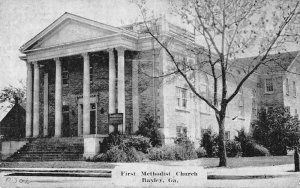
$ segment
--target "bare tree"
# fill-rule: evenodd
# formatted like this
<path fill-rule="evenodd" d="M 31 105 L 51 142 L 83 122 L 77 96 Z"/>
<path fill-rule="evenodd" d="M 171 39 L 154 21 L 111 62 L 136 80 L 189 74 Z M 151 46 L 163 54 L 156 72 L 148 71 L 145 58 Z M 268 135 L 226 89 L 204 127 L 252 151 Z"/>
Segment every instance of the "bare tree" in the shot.
<path fill-rule="evenodd" d="M 225 144 L 225 117 L 228 105 L 237 95 L 240 89 L 254 72 L 262 65 L 268 66 L 268 64 L 274 60 L 267 55 L 275 52 L 282 51 L 289 42 L 297 42 L 299 35 L 296 31 L 300 17 L 298 0 L 283 1 L 241 0 L 184 0 L 170 1 L 172 11 L 175 16 L 179 16 L 184 24 L 191 27 L 194 31 L 196 40 L 203 41 L 204 47 L 194 46 L 187 49 L 198 57 L 196 63 L 192 65 L 177 59 L 171 48 L 172 37 L 168 36 L 160 36 L 158 32 L 153 29 L 153 22 L 148 21 L 148 16 L 147 1 L 143 0 L 141 1 L 135 1 L 141 11 L 147 31 L 156 42 L 166 53 L 174 66 L 174 70 L 159 76 L 173 75 L 173 73 L 181 76 L 195 95 L 209 106 L 215 112 L 215 116 L 219 127 L 219 155 L 220 159 L 219 166 L 227 166 L 227 160 Z M 213 79 L 213 96 L 211 100 L 202 94 L 194 83 L 190 73 L 203 71 L 209 74 Z M 228 83 L 232 77 L 235 77 L 233 70 L 238 70 L 243 73 L 235 78 L 236 86 L 231 93 L 228 89 Z M 248 58 L 246 62 L 238 58 L 244 54 L 255 51 L 255 56 Z M 186 37 L 187 33 L 182 33 L 180 37 Z"/>

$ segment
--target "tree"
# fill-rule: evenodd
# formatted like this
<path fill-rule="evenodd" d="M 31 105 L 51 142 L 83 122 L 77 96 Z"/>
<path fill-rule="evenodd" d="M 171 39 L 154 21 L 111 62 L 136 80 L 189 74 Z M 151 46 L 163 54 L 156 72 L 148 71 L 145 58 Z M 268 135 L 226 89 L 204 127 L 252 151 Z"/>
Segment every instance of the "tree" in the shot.
<path fill-rule="evenodd" d="M 254 129 L 253 132 L 253 139 L 258 143 L 268 148 L 272 155 L 287 155 L 287 149 L 291 149 L 299 144 L 300 135 L 299 126 L 300 123 L 297 117 L 292 117 L 288 111 L 281 107 L 277 107 L 270 112 L 261 111 L 258 121 L 253 122 Z"/>
<path fill-rule="evenodd" d="M 0 93 L 0 103 L 5 102 L 3 101 L 8 101 L 14 104 L 17 103 L 24 107 L 25 107 L 25 100 L 26 88 L 22 81 L 20 81 L 20 86 L 18 87 L 10 85 L 5 87 L 4 88 Z"/>
<path fill-rule="evenodd" d="M 160 78 L 171 75 L 178 75 L 186 82 L 190 89 L 197 97 L 203 101 L 215 112 L 215 116 L 218 123 L 219 131 L 219 153 L 220 161 L 219 166 L 227 166 L 227 160 L 225 144 L 225 117 L 228 105 L 236 96 L 241 88 L 245 83 L 259 67 L 263 65 L 267 66 L 273 60 L 267 55 L 283 50 L 289 41 L 297 41 L 300 35 L 294 31 L 299 21 L 299 0 L 284 1 L 280 0 L 279 1 L 271 0 L 267 1 L 257 0 L 216 0 L 212 1 L 204 0 L 180 0 L 170 1 L 172 13 L 179 17 L 186 26 L 192 27 L 195 33 L 196 40 L 202 41 L 203 46 L 189 46 L 187 50 L 195 55 L 198 59 L 195 64 L 188 64 L 187 62 L 177 59 L 172 49 L 172 44 L 174 37 L 162 34 L 157 31 L 155 19 L 148 21 L 149 13 L 146 0 L 138 0 L 134 2 L 138 5 L 142 15 L 146 29 L 146 31 L 168 56 L 169 60 L 173 65 L 169 72 L 164 72 L 157 76 Z M 210 75 L 213 79 L 213 97 L 210 99 L 199 91 L 195 83 L 191 73 L 196 73 L 202 71 Z M 242 63 L 238 58 L 249 52 L 256 54 L 247 60 L 247 63 Z M 231 93 L 228 89 L 228 83 L 234 81 L 236 84 Z M 187 38 L 188 32 L 175 36 L 175 37 Z M 236 74 L 237 68 L 241 74 Z"/>

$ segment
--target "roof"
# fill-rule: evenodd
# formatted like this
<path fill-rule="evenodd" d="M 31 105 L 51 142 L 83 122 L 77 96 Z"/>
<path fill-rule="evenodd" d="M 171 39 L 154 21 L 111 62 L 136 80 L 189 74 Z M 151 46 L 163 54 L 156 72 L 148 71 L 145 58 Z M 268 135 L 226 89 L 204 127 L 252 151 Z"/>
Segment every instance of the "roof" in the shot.
<path fill-rule="evenodd" d="M 123 29 L 109 25 L 99 22 L 89 19 L 73 14 L 66 12 L 64 14 L 57 19 L 47 27 L 31 39 L 27 42 L 21 46 L 19 50 L 23 53 L 27 50 L 39 40 L 43 38 L 48 34 L 55 28 L 56 28 L 64 22 L 64 21 L 69 20 L 73 20 L 78 22 L 83 23 L 97 27 L 101 27 L 101 28 L 116 32 L 121 32 Z"/>
<path fill-rule="evenodd" d="M 296 58 L 300 53 L 299 54 L 300 51 L 291 51 L 289 52 L 273 54 L 269 54 L 265 60 L 266 63 L 261 65 L 257 71 L 258 72 L 280 72 L 287 71 L 288 69 L 292 64 Z M 245 68 L 246 67 L 251 67 L 255 66 L 258 61 L 259 58 L 255 57 L 249 57 L 247 58 L 241 58 L 236 60 L 237 63 L 238 61 L 238 65 Z"/>
<path fill-rule="evenodd" d="M 0 104 L 0 122 L 2 121 L 14 106 L 14 104 L 10 102 L 6 101 L 1 103 Z"/>

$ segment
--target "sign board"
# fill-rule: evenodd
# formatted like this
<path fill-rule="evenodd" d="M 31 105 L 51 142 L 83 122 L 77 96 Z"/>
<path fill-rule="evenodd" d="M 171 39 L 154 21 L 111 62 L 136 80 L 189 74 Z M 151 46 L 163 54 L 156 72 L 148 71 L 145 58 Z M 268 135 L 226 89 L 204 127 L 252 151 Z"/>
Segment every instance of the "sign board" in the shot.
<path fill-rule="evenodd" d="M 111 113 L 113 114 L 109 114 L 109 124 L 112 125 L 118 125 L 123 124 L 123 113 Z"/>
<path fill-rule="evenodd" d="M 204 187 L 207 180 L 207 172 L 203 167 L 199 166 L 180 166 L 182 167 L 174 166 L 169 166 L 150 164 L 137 164 L 139 163 L 131 164 L 128 163 L 123 165 L 115 167 L 112 172 L 112 181 L 115 186 L 128 187 L 189 187 Z"/>

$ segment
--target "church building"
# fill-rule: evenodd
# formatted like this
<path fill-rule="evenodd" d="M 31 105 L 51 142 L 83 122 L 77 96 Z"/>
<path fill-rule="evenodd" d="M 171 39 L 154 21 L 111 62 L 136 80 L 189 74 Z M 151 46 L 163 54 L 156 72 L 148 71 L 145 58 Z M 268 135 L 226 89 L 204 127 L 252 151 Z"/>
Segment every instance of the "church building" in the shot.
<path fill-rule="evenodd" d="M 69 13 L 65 13 L 46 28 L 22 46 L 19 50 L 25 55 L 20 58 L 25 61 L 27 66 L 27 95 L 26 118 L 26 137 L 32 138 L 43 137 L 104 137 L 116 130 L 125 133 L 134 133 L 143 119 L 148 113 L 158 121 L 165 143 L 172 143 L 177 136 L 186 136 L 198 143 L 204 130 L 211 128 L 218 131 L 214 113 L 207 104 L 197 98 L 190 90 L 187 84 L 180 78 L 171 79 L 159 78 L 161 74 L 166 73 L 171 65 L 168 55 L 154 39 L 146 31 L 144 24 L 137 24 L 121 27 L 114 27 L 75 15 Z M 257 111 L 261 108 L 274 106 L 274 104 L 289 105 L 293 114 L 298 114 L 299 110 L 298 88 L 299 82 L 298 76 L 288 74 L 287 69 L 299 69 L 295 59 L 300 58 L 295 51 L 291 59 L 284 59 L 286 66 L 272 75 L 263 69 L 251 76 L 229 107 L 225 125 L 227 139 L 232 139 L 242 127 L 249 131 L 251 121 L 256 118 Z M 186 47 L 201 49 L 201 45 L 195 43 L 195 35 L 169 22 L 163 17 L 157 20 L 157 31 L 160 36 L 172 38 L 172 50 L 177 58 L 195 64 L 198 58 L 191 52 Z M 200 93 L 210 98 L 212 89 L 212 77 L 202 72 L 194 76 Z M 234 83 L 229 83 L 229 89 L 235 87 Z"/>

